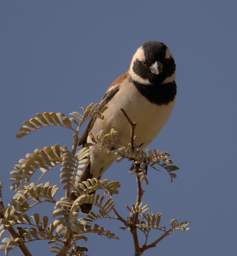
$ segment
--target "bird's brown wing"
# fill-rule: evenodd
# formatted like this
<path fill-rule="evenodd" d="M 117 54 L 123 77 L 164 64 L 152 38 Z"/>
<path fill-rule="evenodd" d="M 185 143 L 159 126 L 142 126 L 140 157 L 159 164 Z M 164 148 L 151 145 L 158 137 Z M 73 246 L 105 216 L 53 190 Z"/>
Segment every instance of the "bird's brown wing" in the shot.
<path fill-rule="evenodd" d="M 110 101 L 116 94 L 119 90 L 122 82 L 126 79 L 127 79 L 128 74 L 126 73 L 124 73 L 116 78 L 111 84 L 108 88 L 102 99 L 99 104 L 99 109 L 105 109 L 106 106 Z M 93 117 L 95 118 L 91 118 L 83 134 L 80 138 L 79 143 L 79 145 L 85 145 L 87 140 L 88 135 L 92 128 L 95 122 L 97 117 Z"/>

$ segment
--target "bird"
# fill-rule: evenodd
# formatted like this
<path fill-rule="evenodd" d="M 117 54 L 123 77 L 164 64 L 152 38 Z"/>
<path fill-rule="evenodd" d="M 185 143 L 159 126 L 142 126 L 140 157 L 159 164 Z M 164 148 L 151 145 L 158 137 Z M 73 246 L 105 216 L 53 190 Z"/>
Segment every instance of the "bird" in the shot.
<path fill-rule="evenodd" d="M 107 133 L 113 128 L 119 134 L 114 148 L 127 145 L 131 140 L 131 127 L 124 113 L 136 124 L 134 143 L 145 147 L 153 141 L 156 137 L 169 118 L 174 107 L 177 91 L 176 80 L 175 82 L 176 66 L 175 61 L 168 46 L 164 43 L 159 41 L 147 41 L 140 45 L 136 50 L 132 57 L 127 71 L 117 77 L 108 88 L 101 100 L 106 107 L 103 113 L 103 118 L 96 118 L 93 123 L 92 127 L 84 134 L 81 144 L 89 147 L 89 159 L 88 164 L 81 173 L 80 180 L 81 182 L 91 178 L 100 178 L 102 175 L 116 159 L 115 154 L 108 154 L 108 151 L 104 150 L 96 143 L 94 138 Z M 92 205 L 88 204 L 81 205 L 82 212 L 87 213 L 91 210 Z"/>

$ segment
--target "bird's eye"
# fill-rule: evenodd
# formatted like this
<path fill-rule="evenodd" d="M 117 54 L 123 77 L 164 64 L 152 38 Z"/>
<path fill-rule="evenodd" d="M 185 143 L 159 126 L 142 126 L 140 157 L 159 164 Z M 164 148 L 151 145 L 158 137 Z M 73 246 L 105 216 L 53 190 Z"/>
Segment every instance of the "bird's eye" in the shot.
<path fill-rule="evenodd" d="M 146 67 L 148 67 L 147 63 L 145 61 L 141 61 L 142 65 Z"/>

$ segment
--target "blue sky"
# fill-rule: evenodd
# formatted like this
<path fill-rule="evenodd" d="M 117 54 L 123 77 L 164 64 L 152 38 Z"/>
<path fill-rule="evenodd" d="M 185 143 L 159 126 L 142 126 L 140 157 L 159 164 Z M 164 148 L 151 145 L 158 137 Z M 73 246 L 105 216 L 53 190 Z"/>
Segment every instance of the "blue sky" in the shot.
<path fill-rule="evenodd" d="M 146 256 L 155 255 L 217 255 L 236 255 L 236 217 L 237 213 L 236 196 L 236 133 L 237 127 L 236 76 L 236 11 L 237 5 L 235 1 L 194 0 L 164 1 L 153 0 L 141 1 L 63 1 L 59 0 L 23 1 L 0 1 L 0 114 L 1 118 L 0 139 L 0 176 L 4 184 L 5 199 L 9 198 L 8 182 L 9 171 L 17 160 L 35 148 L 54 143 L 70 144 L 70 134 L 62 128 L 52 128 L 35 133 L 22 140 L 16 140 L 15 134 L 20 124 L 35 113 L 42 111 L 60 111 L 66 113 L 79 110 L 80 106 L 99 100 L 106 88 L 115 77 L 126 70 L 134 50 L 146 40 L 161 40 L 168 44 L 176 58 L 178 94 L 176 106 L 171 119 L 151 146 L 169 151 L 180 168 L 177 180 L 172 185 L 165 174 L 150 174 L 151 179 L 150 184 L 146 189 L 146 199 L 156 209 L 163 213 L 165 222 L 173 217 L 192 220 L 191 231 L 184 233 L 176 233 L 162 242 L 160 247 L 147 253 Z M 132 255 L 132 247 L 129 235 L 119 230 L 120 241 L 111 241 L 91 236 L 88 245 L 90 249 L 89 256 L 108 255 Z M 129 164 L 125 161 L 112 167 L 104 176 L 121 181 L 121 194 L 118 199 L 120 206 L 132 200 L 134 196 L 134 180 L 127 171 Z M 47 252 L 45 243 L 30 246 L 36 256 Z M 17 251 L 9 255 L 21 255 Z"/>

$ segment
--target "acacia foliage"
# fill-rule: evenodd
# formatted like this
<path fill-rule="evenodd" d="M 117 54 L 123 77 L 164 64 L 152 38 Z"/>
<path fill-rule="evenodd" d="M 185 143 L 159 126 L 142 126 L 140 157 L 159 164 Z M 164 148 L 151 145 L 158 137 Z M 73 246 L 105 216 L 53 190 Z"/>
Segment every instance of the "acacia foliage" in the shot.
<path fill-rule="evenodd" d="M 82 256 L 87 255 L 88 247 L 82 246 L 82 242 L 87 241 L 87 234 L 91 233 L 111 239 L 119 239 L 117 235 L 97 223 L 99 219 L 119 221 L 122 223 L 122 229 L 129 231 L 133 237 L 135 255 L 141 255 L 145 251 L 158 245 L 160 241 L 176 230 L 188 230 L 189 221 L 179 222 L 174 218 L 168 227 L 161 224 L 162 217 L 158 211 L 154 213 L 149 205 L 143 202 L 143 184 L 148 183 L 147 170 L 161 168 L 167 171 L 172 181 L 175 179 L 178 168 L 174 165 L 168 153 L 157 150 L 145 150 L 135 144 L 135 126 L 131 126 L 131 141 L 128 145 L 111 150 L 111 145 L 119 134 L 113 128 L 109 133 L 96 138 L 94 143 L 99 143 L 102 148 L 110 154 L 112 153 L 117 159 L 126 158 L 133 164 L 130 170 L 135 176 L 137 183 L 137 197 L 133 204 L 126 207 L 128 211 L 127 216 L 122 216 L 117 210 L 113 195 L 119 194 L 120 182 L 111 180 L 93 178 L 82 182 L 80 178 L 89 162 L 89 145 L 80 145 L 89 132 L 96 118 L 103 118 L 104 105 L 93 103 L 82 109 L 82 113 L 74 112 L 67 115 L 62 113 L 48 112 L 39 113 L 23 123 L 16 135 L 21 138 L 41 128 L 56 126 L 67 128 L 72 134 L 72 148 L 57 144 L 46 146 L 40 149 L 36 149 L 18 161 L 10 172 L 11 188 L 15 193 L 6 207 L 2 200 L 0 206 L 0 235 L 1 241 L 0 248 L 6 255 L 13 248 L 18 247 L 24 255 L 32 255 L 27 247 L 28 243 L 38 240 L 44 240 L 48 241 L 50 251 L 54 254 L 59 255 Z M 61 185 L 41 181 L 42 176 L 46 175 L 50 169 L 56 166 L 60 166 L 59 179 Z M 46 202 L 52 204 L 51 216 L 44 216 L 39 212 L 33 213 L 35 206 Z M 87 214 L 82 213 L 81 206 L 86 203 L 92 204 L 94 208 Z M 156 230 L 159 236 L 155 240 L 150 242 L 148 238 L 150 232 Z M 81 134 L 81 126 L 88 121 L 85 131 Z M 144 234 L 144 242 L 139 241 L 139 233 Z M 58 196 L 60 190 L 64 191 L 64 197 Z M 41 176 L 36 180 L 37 173 Z"/>

